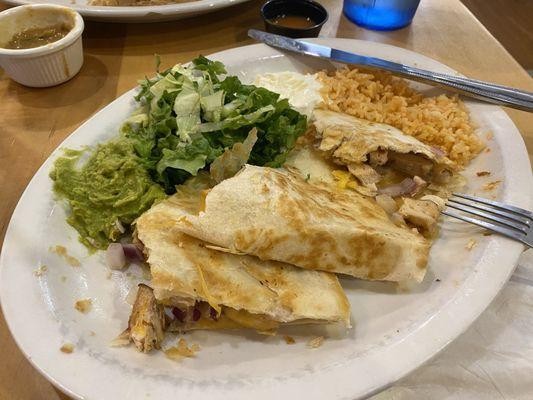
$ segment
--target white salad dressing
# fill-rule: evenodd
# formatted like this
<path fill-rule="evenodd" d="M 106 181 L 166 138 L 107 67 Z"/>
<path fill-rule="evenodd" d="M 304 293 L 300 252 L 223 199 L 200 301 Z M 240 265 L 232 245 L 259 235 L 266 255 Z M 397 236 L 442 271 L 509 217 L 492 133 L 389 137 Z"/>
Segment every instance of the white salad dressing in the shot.
<path fill-rule="evenodd" d="M 280 94 L 281 98 L 285 98 L 289 100 L 290 105 L 298 111 L 310 118 L 315 107 L 323 101 L 320 91 L 323 85 L 318 81 L 316 74 L 304 74 L 288 71 L 283 72 L 259 74 L 255 78 L 254 85 L 259 86 Z"/>

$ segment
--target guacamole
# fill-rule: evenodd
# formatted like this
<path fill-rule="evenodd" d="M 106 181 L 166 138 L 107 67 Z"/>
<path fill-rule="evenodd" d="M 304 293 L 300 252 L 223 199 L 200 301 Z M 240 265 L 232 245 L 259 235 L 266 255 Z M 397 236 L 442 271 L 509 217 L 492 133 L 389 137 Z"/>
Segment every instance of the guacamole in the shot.
<path fill-rule="evenodd" d="M 66 200 L 71 208 L 67 220 L 79 233 L 81 242 L 90 248 L 105 249 L 110 241 L 115 241 L 122 235 L 135 218 L 148 209 L 155 201 L 166 197 L 163 188 L 152 180 L 136 154 L 130 141 L 124 137 L 100 145 L 90 153 L 87 161 L 83 165 L 78 166 L 86 150 L 65 150 L 64 156 L 56 160 L 50 176 L 54 182 L 53 188 L 57 196 Z"/>

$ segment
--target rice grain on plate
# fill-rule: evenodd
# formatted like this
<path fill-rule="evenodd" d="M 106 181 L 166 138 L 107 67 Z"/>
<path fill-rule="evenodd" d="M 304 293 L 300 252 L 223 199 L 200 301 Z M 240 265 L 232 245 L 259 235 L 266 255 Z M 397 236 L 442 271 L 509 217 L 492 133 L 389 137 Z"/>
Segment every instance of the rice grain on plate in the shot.
<path fill-rule="evenodd" d="M 331 74 L 320 72 L 318 76 L 324 85 L 324 93 L 326 107 L 334 111 L 341 112 L 372 121 L 391 125 L 429 145 L 437 147 L 444 151 L 450 159 L 461 166 L 465 166 L 485 147 L 475 132 L 476 126 L 470 120 L 468 112 L 462 101 L 456 96 L 441 95 L 436 97 L 425 97 L 420 93 L 409 87 L 406 81 L 385 72 L 367 72 L 356 69 L 343 68 Z"/>

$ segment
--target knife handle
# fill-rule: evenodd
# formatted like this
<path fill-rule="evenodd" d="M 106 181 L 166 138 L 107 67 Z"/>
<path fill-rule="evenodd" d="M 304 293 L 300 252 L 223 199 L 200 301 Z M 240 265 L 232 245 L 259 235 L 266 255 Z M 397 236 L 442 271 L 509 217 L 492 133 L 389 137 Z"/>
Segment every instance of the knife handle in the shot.
<path fill-rule="evenodd" d="M 507 106 L 529 112 L 533 112 L 533 93 L 513 88 L 476 80 L 439 73 L 423 70 L 421 69 L 374 58 L 367 66 L 386 70 L 394 74 L 417 81 L 440 87 L 471 97 L 495 104 Z"/>

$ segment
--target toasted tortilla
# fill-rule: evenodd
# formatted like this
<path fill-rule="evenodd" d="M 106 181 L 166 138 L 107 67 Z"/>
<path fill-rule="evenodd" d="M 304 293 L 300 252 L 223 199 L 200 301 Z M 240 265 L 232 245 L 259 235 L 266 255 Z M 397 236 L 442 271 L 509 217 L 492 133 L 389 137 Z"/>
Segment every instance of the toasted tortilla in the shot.
<path fill-rule="evenodd" d="M 233 254 L 206 247 L 206 243 L 185 234 L 175 229 L 181 222 L 182 218 L 201 204 L 189 201 L 193 190 L 189 187 L 184 191 L 178 191 L 178 195 L 161 202 L 145 213 L 136 222 L 136 236 L 143 244 L 151 270 L 152 280 L 150 284 L 158 301 L 170 306 L 194 305 L 198 302 L 206 302 L 219 314 L 216 319 L 202 318 L 187 328 L 194 329 L 222 329 L 244 327 L 265 331 L 277 327 L 278 323 L 313 323 L 341 322 L 350 327 L 350 310 L 349 303 L 335 275 L 318 271 L 306 271 L 284 263 L 273 261 L 264 261 L 252 256 Z"/>
<path fill-rule="evenodd" d="M 179 192 L 164 203 L 164 207 L 172 208 L 166 212 L 183 216 L 177 219 L 176 229 L 206 242 L 238 252 L 257 256 L 263 260 L 273 260 L 285 262 L 303 268 L 345 274 L 364 279 L 394 281 L 421 281 L 425 275 L 430 243 L 416 231 L 393 224 L 386 213 L 374 201 L 352 191 L 335 189 L 332 185 L 320 182 L 311 183 L 302 178 L 299 172 L 246 165 L 237 175 L 220 183 L 208 192 L 202 207 L 196 213 L 186 209 L 179 204 L 183 195 Z"/>
<path fill-rule="evenodd" d="M 317 109 L 314 113 L 315 120 L 314 125 L 321 140 L 319 146 L 320 150 L 330 153 L 336 162 L 343 165 L 363 163 L 367 161 L 368 154 L 379 149 L 383 149 L 403 154 L 413 153 L 421 155 L 435 163 L 452 167 L 453 163 L 438 150 L 423 143 L 411 136 L 406 135 L 400 130 L 389 125 L 372 122 L 354 117 L 349 115 L 326 110 Z"/>

